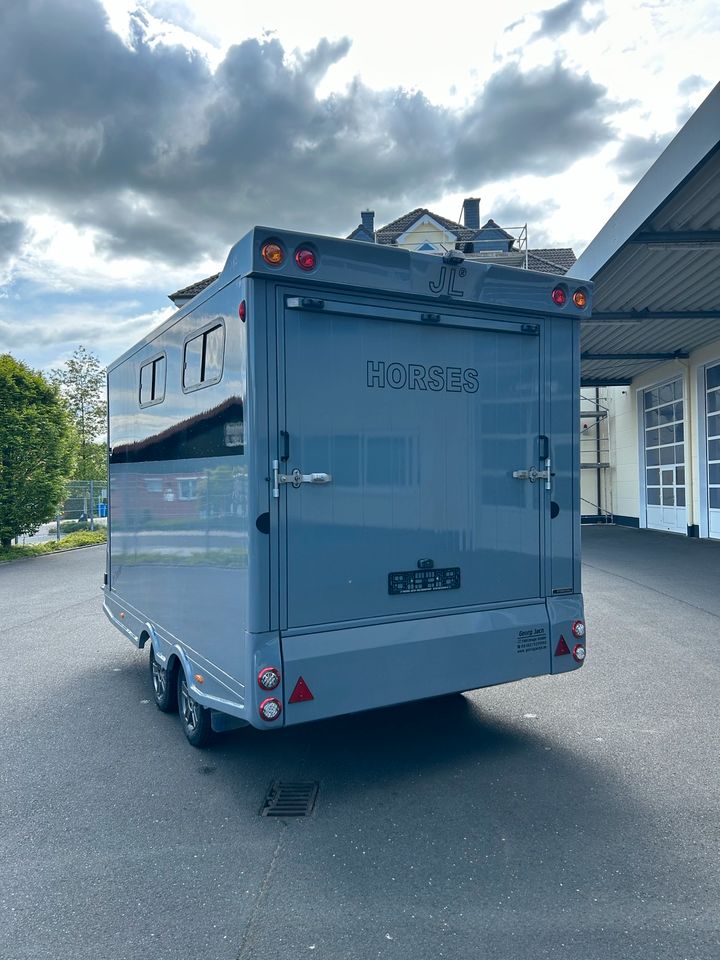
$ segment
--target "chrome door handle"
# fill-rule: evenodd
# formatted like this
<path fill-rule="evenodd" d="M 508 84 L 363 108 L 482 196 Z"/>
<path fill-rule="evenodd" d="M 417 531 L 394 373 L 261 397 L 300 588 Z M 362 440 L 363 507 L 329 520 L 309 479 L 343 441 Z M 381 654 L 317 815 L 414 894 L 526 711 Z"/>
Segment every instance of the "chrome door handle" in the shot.
<path fill-rule="evenodd" d="M 273 460 L 273 498 L 279 498 L 279 488 L 281 484 L 289 484 L 298 489 L 303 483 L 314 484 L 325 484 L 332 482 L 332 475 L 324 472 L 318 472 L 307 474 L 303 474 L 299 468 L 295 468 L 290 474 L 286 474 L 280 473 L 278 460 Z"/>
<path fill-rule="evenodd" d="M 539 470 L 534 466 L 525 470 L 519 470 L 513 471 L 512 478 L 526 480 L 534 484 L 538 480 L 545 480 L 545 488 L 551 490 L 551 479 L 554 475 L 551 471 L 551 461 L 548 457 L 545 461 L 545 469 Z"/>

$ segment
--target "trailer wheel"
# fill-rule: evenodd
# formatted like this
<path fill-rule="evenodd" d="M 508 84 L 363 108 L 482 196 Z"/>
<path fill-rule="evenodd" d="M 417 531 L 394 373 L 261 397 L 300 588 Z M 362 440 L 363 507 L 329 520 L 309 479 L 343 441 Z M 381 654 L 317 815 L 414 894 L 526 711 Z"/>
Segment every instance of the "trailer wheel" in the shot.
<path fill-rule="evenodd" d="M 177 711 L 177 684 L 172 670 L 165 669 L 156 659 L 152 645 L 150 645 L 149 664 L 154 699 L 157 706 L 162 712 L 171 713 Z"/>
<path fill-rule="evenodd" d="M 212 732 L 210 711 L 203 707 L 192 698 L 183 669 L 179 667 L 177 674 L 177 698 L 182 726 L 185 734 L 191 745 L 200 748 L 207 745 L 211 737 Z"/>

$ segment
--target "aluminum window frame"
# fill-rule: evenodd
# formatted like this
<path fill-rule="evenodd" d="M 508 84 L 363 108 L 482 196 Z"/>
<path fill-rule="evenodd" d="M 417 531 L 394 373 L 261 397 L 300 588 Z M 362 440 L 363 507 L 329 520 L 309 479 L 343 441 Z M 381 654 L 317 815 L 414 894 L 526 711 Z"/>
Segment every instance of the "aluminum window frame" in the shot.
<path fill-rule="evenodd" d="M 227 340 L 225 318 L 218 317 L 193 331 L 184 338 L 182 348 L 181 385 L 182 392 L 186 394 L 217 384 L 223 379 Z M 204 372 L 207 343 L 207 335 L 217 328 L 222 329 L 222 349 L 219 375 L 210 379 L 203 379 L 198 383 L 187 386 L 185 382 L 186 362 L 186 353 L 188 344 L 196 339 L 203 338 L 201 362 L 201 376 Z"/>
<path fill-rule="evenodd" d="M 167 373 L 168 365 L 167 354 L 164 350 L 159 352 L 140 364 L 138 379 L 138 401 L 140 408 L 144 409 L 164 402 L 167 391 Z M 148 367 L 153 366 L 152 377 L 152 392 L 154 393 L 156 378 L 154 366 L 159 360 L 164 360 L 162 384 L 162 395 L 143 402 L 142 397 L 142 371 Z"/>

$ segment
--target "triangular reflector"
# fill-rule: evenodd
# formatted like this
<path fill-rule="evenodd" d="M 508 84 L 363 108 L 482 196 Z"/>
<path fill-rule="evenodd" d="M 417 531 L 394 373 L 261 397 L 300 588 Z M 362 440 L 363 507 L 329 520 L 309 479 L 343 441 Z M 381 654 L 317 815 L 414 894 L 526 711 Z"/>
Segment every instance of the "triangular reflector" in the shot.
<path fill-rule="evenodd" d="M 570 650 L 562 634 L 557 645 L 554 656 L 570 655 Z"/>
<path fill-rule="evenodd" d="M 290 704 L 314 700 L 314 697 L 302 676 L 300 676 L 289 699 Z"/>

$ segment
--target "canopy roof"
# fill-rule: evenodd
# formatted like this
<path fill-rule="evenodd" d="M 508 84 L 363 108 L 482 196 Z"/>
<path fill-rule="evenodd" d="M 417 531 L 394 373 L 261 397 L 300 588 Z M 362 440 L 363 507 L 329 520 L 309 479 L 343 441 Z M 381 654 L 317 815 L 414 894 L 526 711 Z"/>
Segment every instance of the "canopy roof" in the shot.
<path fill-rule="evenodd" d="M 653 366 L 675 357 L 683 360 L 692 350 L 720 337 L 720 87 L 719 83 L 687 122 L 568 272 L 572 277 L 594 281 L 593 315 L 582 328 L 582 381 L 584 386 L 625 384 Z"/>

